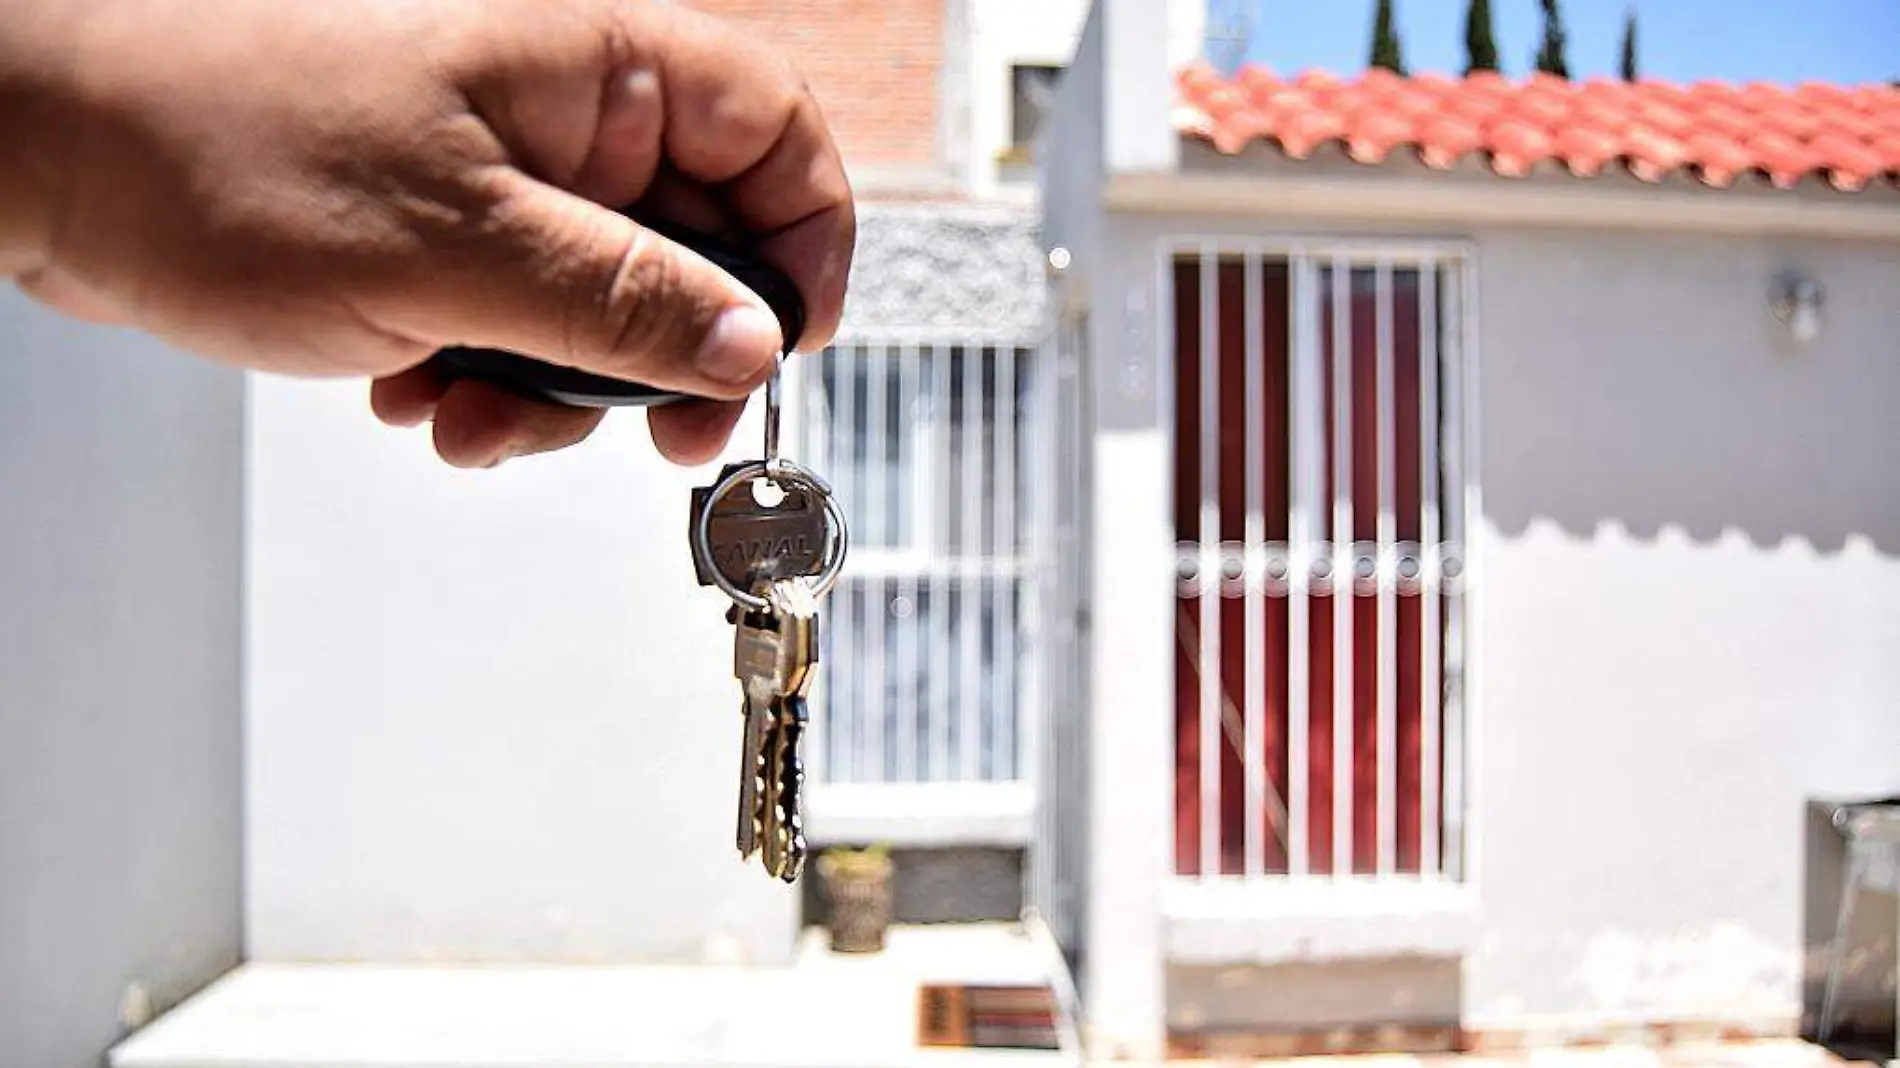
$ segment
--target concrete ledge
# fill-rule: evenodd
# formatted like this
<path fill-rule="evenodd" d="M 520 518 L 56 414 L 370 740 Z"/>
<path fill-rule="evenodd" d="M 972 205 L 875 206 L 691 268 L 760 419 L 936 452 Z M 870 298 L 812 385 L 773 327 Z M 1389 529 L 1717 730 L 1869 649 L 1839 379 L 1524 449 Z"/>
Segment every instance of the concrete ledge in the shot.
<path fill-rule="evenodd" d="M 818 784 L 811 790 L 805 817 L 808 839 L 817 844 L 860 844 L 878 842 L 900 847 L 1023 846 L 1030 840 L 1034 815 L 1034 788 L 1026 782 L 976 783 Z"/>
<path fill-rule="evenodd" d="M 794 965 L 786 968 L 521 966 L 442 966 L 249 964 L 237 970 L 117 1047 L 108 1058 L 112 1068 L 655 1068 L 717 1065 L 765 1068 L 1015 1064 L 1065 1066 L 1080 1063 L 1077 1052 L 925 1050 L 917 1046 L 919 988 L 925 982 L 1051 982 L 1049 953 L 1019 924 L 895 928 L 885 953 L 850 958 L 830 955 L 819 931 L 807 938 Z"/>
<path fill-rule="evenodd" d="M 1407 956 L 1458 957 L 1474 949 L 1477 937 L 1476 894 L 1467 886 L 1435 882 L 1301 880 L 1246 882 L 1240 880 L 1195 882 L 1180 879 L 1163 888 L 1164 948 L 1169 962 L 1266 964 Z"/>

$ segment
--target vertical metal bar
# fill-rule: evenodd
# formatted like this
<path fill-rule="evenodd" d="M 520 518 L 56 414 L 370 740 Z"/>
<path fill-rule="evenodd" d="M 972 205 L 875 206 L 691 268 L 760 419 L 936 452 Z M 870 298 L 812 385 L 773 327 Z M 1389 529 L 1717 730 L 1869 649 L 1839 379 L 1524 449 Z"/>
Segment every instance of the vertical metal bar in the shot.
<path fill-rule="evenodd" d="M 965 348 L 959 361 L 962 378 L 962 495 L 956 506 L 962 517 L 961 551 L 959 555 L 959 651 L 960 655 L 959 748 L 960 779 L 967 782 L 981 779 L 981 663 L 979 654 L 982 626 L 980 607 L 984 591 L 982 568 L 984 511 L 991 503 L 983 485 L 983 383 L 986 350 L 981 347 Z"/>
<path fill-rule="evenodd" d="M 930 562 L 932 642 L 931 657 L 931 715 L 932 739 L 930 776 L 933 781 L 954 781 L 951 739 L 954 688 L 962 685 L 951 670 L 950 571 L 953 561 L 951 517 L 956 513 L 951 477 L 954 454 L 951 420 L 953 415 L 951 362 L 960 349 L 944 345 L 932 346 L 934 394 L 932 406 L 935 455 L 931 465 L 935 500 L 932 515 L 932 552 Z"/>
<path fill-rule="evenodd" d="M 794 387 L 787 395 L 796 399 L 791 408 L 795 438 L 800 457 L 821 465 L 818 470 L 836 471 L 829 452 L 831 436 L 823 432 L 829 411 L 824 401 L 824 375 L 834 362 L 834 350 L 828 348 L 820 359 L 788 361 Z M 825 782 L 830 773 L 829 746 L 828 682 L 821 671 L 811 684 L 808 699 L 814 714 L 810 717 L 807 750 L 810 754 L 808 773 L 814 783 Z M 829 645 L 821 644 L 820 658 L 828 662 L 831 656 Z M 821 631 L 820 642 L 827 643 L 832 639 L 827 632 Z"/>
<path fill-rule="evenodd" d="M 834 638 L 835 664 L 829 672 L 835 686 L 835 698 L 832 708 L 832 764 L 838 782 L 862 782 L 859 756 L 860 716 L 862 678 L 857 666 L 857 643 L 861 636 L 860 623 L 856 618 L 857 583 L 841 583 L 837 603 L 838 620 Z M 863 352 L 858 346 L 840 346 L 835 365 L 837 403 L 832 437 L 842 455 L 837 468 L 838 489 L 848 513 L 862 522 L 860 465 L 857 444 L 860 439 L 856 398 Z"/>
<path fill-rule="evenodd" d="M 1383 258 L 1376 265 L 1376 358 L 1375 381 L 1377 421 L 1376 433 L 1378 498 L 1377 539 L 1377 633 L 1378 637 L 1377 684 L 1377 802 L 1378 868 L 1381 875 L 1388 875 L 1396 868 L 1396 708 L 1396 568 L 1390 564 L 1396 538 L 1396 463 L 1394 379 L 1394 305 L 1392 264 Z"/>
<path fill-rule="evenodd" d="M 1438 472 L 1439 438 L 1437 385 L 1438 368 L 1437 260 L 1429 259 L 1419 267 L 1419 422 L 1421 467 L 1420 476 L 1420 582 L 1418 598 L 1420 625 L 1420 674 L 1418 714 L 1420 718 L 1420 873 L 1433 875 L 1439 871 L 1439 627 L 1440 581 L 1432 563 L 1439 537 L 1439 493 Z"/>
<path fill-rule="evenodd" d="M 864 723 L 864 741 L 860 758 L 863 766 L 862 782 L 882 782 L 888 779 L 885 720 L 893 709 L 884 698 L 888 682 L 885 635 L 890 595 L 887 575 L 881 572 L 867 577 L 864 586 L 864 664 L 856 673 L 869 699 L 859 701 Z M 897 474 L 885 455 L 889 426 L 887 422 L 887 391 L 892 349 L 888 344 L 879 347 L 873 357 L 868 351 L 865 432 L 867 443 L 863 507 L 877 545 L 890 545 L 890 498 L 897 490 Z"/>
<path fill-rule="evenodd" d="M 1308 869 L 1309 833 L 1308 804 L 1309 790 L 1308 742 L 1309 712 L 1309 568 L 1305 556 L 1314 539 L 1318 509 L 1322 508 L 1324 460 L 1320 353 L 1316 325 L 1318 292 L 1316 264 L 1301 250 L 1289 263 L 1289 296 L 1294 309 L 1290 321 L 1288 409 L 1289 448 L 1288 642 L 1288 871 L 1293 876 L 1304 876 Z"/>
<path fill-rule="evenodd" d="M 919 628 L 922 622 L 919 601 L 919 578 L 914 568 L 906 567 L 897 592 L 908 607 L 899 624 L 895 676 L 901 682 L 896 709 L 896 747 L 893 776 L 900 782 L 917 782 L 919 733 L 918 664 Z M 918 411 L 917 372 L 918 350 L 914 344 L 905 344 L 899 353 L 897 369 L 898 410 L 895 414 L 901 431 L 896 437 L 898 457 L 894 467 L 894 489 L 898 496 L 898 504 L 901 546 L 913 546 L 920 535 L 917 479 L 922 466 L 917 462 L 916 435 L 912 433 Z"/>
<path fill-rule="evenodd" d="M 1016 634 L 1015 598 L 1021 587 L 1025 571 L 1014 532 L 1017 453 L 1015 428 L 1017 417 L 1015 348 L 1003 343 L 996 350 L 993 468 L 995 472 L 992 586 L 996 599 L 991 658 L 996 682 L 992 706 L 991 735 L 996 745 L 990 777 L 1005 781 L 1017 779 L 1016 757 L 1021 705 L 1018 673 L 1020 644 Z"/>
<path fill-rule="evenodd" d="M 1465 363 L 1473 332 L 1469 262 L 1462 262 L 1444 278 L 1450 291 L 1444 306 L 1449 323 L 1445 332 L 1447 351 L 1443 360 L 1444 388 L 1444 493 L 1451 505 L 1445 509 L 1445 541 L 1448 552 L 1454 552 L 1462 572 L 1446 593 L 1444 647 L 1445 727 L 1442 741 L 1445 760 L 1443 852 L 1445 871 L 1454 878 L 1466 879 L 1464 852 L 1466 805 L 1464 706 L 1465 594 L 1470 582 L 1470 562 L 1466 557 L 1467 528 Z"/>
<path fill-rule="evenodd" d="M 1220 365 L 1218 298 L 1219 273 L 1217 251 L 1203 247 L 1200 262 L 1200 332 L 1199 415 L 1201 495 L 1200 534 L 1201 577 L 1198 657 L 1200 749 L 1199 758 L 1201 876 L 1205 879 L 1217 877 L 1220 871 L 1219 764 L 1221 697 L 1220 589 L 1221 585 L 1219 479 L 1220 414 L 1218 380 Z"/>
<path fill-rule="evenodd" d="M 1353 870 L 1353 825 L 1356 800 L 1354 777 L 1354 565 L 1353 428 L 1354 388 L 1352 330 L 1352 265 L 1341 255 L 1332 262 L 1333 420 L 1334 595 L 1333 716 L 1333 812 L 1334 822 L 1333 875 L 1350 875 Z"/>
<path fill-rule="evenodd" d="M 1265 363 L 1261 255 L 1250 251 L 1244 263 L 1245 427 L 1246 508 L 1245 527 L 1245 602 L 1244 693 L 1245 873 L 1251 879 L 1264 874 L 1264 818 L 1267 812 L 1265 754 L 1261 743 L 1265 736 L 1266 700 L 1266 612 L 1263 570 L 1256 564 L 1265 560 Z"/>

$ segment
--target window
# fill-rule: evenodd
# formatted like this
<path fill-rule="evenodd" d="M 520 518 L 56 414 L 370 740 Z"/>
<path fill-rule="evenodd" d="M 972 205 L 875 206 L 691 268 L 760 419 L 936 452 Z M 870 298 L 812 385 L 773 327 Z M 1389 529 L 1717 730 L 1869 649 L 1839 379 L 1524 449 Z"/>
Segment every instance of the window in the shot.
<path fill-rule="evenodd" d="M 1456 878 L 1462 867 L 1464 518 L 1462 426 L 1464 260 L 1452 249 L 1273 254 L 1198 247 L 1173 259 L 1176 583 L 1175 656 L 1175 872 L 1194 877 L 1369 876 L 1391 879 Z"/>
<path fill-rule="evenodd" d="M 1036 355 L 1027 347 L 976 344 L 842 345 L 809 364 L 800 401 L 805 426 L 815 439 L 806 452 L 826 475 L 845 512 L 852 537 L 849 564 L 828 601 L 813 702 L 822 743 L 821 778 L 838 783 L 1003 782 L 1025 777 L 1020 757 L 1028 650 L 1020 636 L 1029 610 L 1028 528 Z"/>
<path fill-rule="evenodd" d="M 1063 68 L 1056 65 L 1018 64 L 1011 66 L 1011 145 L 1008 155 L 1025 162 L 1032 160 L 1034 146 L 1053 110 Z"/>

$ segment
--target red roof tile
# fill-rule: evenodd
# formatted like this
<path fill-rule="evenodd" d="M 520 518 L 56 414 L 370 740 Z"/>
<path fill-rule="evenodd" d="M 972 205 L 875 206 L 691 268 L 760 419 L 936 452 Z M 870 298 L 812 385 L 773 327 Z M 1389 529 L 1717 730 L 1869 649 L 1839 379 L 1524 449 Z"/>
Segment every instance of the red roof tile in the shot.
<path fill-rule="evenodd" d="M 1403 77 L 1376 68 L 1352 80 L 1313 70 L 1286 80 L 1259 66 L 1244 67 L 1230 79 L 1199 63 L 1179 72 L 1180 129 L 1234 155 L 1258 139 L 1275 143 L 1293 158 L 1305 158 L 1324 145 L 1338 142 L 1354 160 L 1372 165 L 1408 148 L 1428 166 L 1445 170 L 1480 152 L 1498 174 L 1522 177 L 1542 161 L 1555 161 L 1582 177 L 1620 166 L 1645 181 L 1659 181 L 1682 168 L 1711 186 L 1726 187 L 1744 174 L 1757 173 L 1786 188 L 1813 174 L 1848 192 L 1880 179 L 1900 185 L 1900 88 L 1805 83 L 1788 89 L 1755 82 L 1740 87 L 1706 80 L 1683 86 L 1647 80 L 1631 83 L 1599 78 L 1575 83 L 1540 74 L 1513 81 L 1485 71 L 1459 80 L 1431 74 Z"/>

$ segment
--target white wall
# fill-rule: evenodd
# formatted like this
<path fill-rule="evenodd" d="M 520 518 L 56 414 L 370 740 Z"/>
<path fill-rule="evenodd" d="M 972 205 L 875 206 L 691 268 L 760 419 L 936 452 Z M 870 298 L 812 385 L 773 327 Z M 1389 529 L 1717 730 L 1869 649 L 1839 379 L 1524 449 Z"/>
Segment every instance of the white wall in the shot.
<path fill-rule="evenodd" d="M 997 155 L 1011 146 L 1013 106 L 1011 66 L 1018 64 L 1070 64 L 1090 5 L 1089 0 L 969 0 L 969 153 L 968 169 L 978 196 L 997 196 L 1006 189 L 1027 192 L 1025 182 L 999 180 Z"/>
<path fill-rule="evenodd" d="M 243 390 L 238 374 L 177 354 L 139 335 L 81 324 L 38 308 L 8 287 L 0 291 L 0 1065 L 27 1067 L 93 1065 L 121 1034 L 121 1007 L 166 1010 L 236 963 L 240 953 L 240 686 Z"/>
<path fill-rule="evenodd" d="M 676 470 L 654 456 L 639 413 L 616 412 L 590 442 L 562 453 L 514 461 L 492 472 L 454 472 L 433 458 L 425 431 L 392 431 L 371 420 L 360 384 L 252 381 L 247 870 L 250 951 L 261 959 L 628 961 L 785 959 L 794 933 L 795 890 L 740 862 L 732 846 L 739 742 L 738 701 L 723 594 L 694 585 L 686 532 L 689 492 L 717 470 Z M 758 448 L 756 409 L 740 426 L 733 455 Z"/>
<path fill-rule="evenodd" d="M 1893 428 L 1900 394 L 1900 253 L 1885 245 L 1625 233 L 1494 231 L 1460 234 L 1441 228 L 1431 236 L 1475 237 L 1481 253 L 1480 429 L 1484 517 L 1475 562 L 1476 653 L 1471 680 L 1477 724 L 1480 940 L 1465 966 L 1465 1023 L 1478 1028 L 1572 1027 L 1631 1020 L 1728 1020 L 1790 1026 L 1801 1008 L 1809 798 L 1900 792 L 1900 454 Z M 1151 742 L 1169 698 L 1147 681 L 1169 673 L 1167 606 L 1148 586 L 1172 561 L 1136 495 L 1166 504 L 1168 429 L 1151 389 L 1114 394 L 1105 383 L 1167 373 L 1145 333 L 1156 240 L 1165 233 L 1366 233 L 1357 225 L 1112 217 L 1097 309 L 1110 309 L 1097 328 L 1099 455 L 1120 464 L 1115 491 L 1098 493 L 1139 535 L 1103 520 L 1096 625 L 1119 681 L 1097 691 L 1096 724 L 1131 744 Z M 1809 349 L 1795 350 L 1766 311 L 1768 281 L 1787 265 L 1803 266 L 1827 288 L 1824 332 Z M 1103 899 L 1134 904 L 1121 882 Z M 1145 848 L 1123 858 L 1141 867 L 1153 863 Z M 1096 767 L 1116 758 L 1104 736 Z M 1128 851 L 1125 823 L 1113 836 Z"/>
<path fill-rule="evenodd" d="M 1469 975 L 1468 1009 L 1476 1021 L 1546 1015 L 1794 1016 L 1799 1007 L 1805 804 L 1810 797 L 1900 790 L 1900 470 L 1894 415 L 1900 397 L 1900 256 L 1888 246 L 1547 233 L 1484 234 L 1482 412 L 1485 510 L 1478 687 L 1484 719 L 1481 873 L 1486 941 Z M 1807 351 L 1791 347 L 1764 309 L 1767 280 L 1783 265 L 1802 265 L 1827 288 L 1824 333 Z"/>
<path fill-rule="evenodd" d="M 1135 0 L 1118 8 L 1115 0 L 966 0 L 969 31 L 967 86 L 951 86 L 951 99 L 968 102 L 964 168 L 977 195 L 988 197 L 1029 196 L 1033 191 L 1033 173 L 1011 169 L 1000 175 L 996 155 L 1011 146 L 1013 98 L 1010 71 L 1012 64 L 1071 64 L 1091 10 L 1104 17 L 1122 11 L 1123 32 L 1117 37 L 1112 18 L 1104 18 L 1112 58 L 1107 74 L 1109 97 L 1130 106 L 1148 96 L 1159 102 L 1158 138 L 1145 136 L 1147 115 L 1128 117 L 1108 127 L 1118 136 L 1159 142 L 1164 149 L 1172 140 L 1165 118 L 1173 97 L 1171 88 L 1174 72 L 1201 54 L 1206 0 Z M 1090 91 L 1092 109 L 1103 109 L 1103 88 Z"/>

